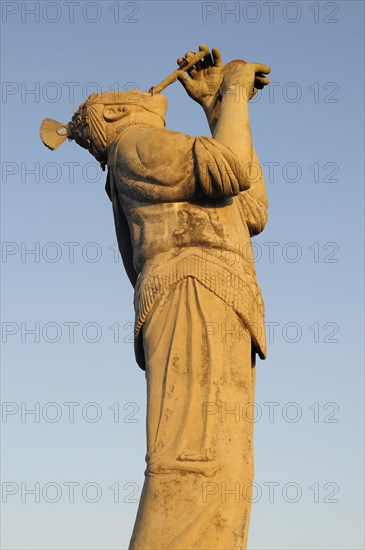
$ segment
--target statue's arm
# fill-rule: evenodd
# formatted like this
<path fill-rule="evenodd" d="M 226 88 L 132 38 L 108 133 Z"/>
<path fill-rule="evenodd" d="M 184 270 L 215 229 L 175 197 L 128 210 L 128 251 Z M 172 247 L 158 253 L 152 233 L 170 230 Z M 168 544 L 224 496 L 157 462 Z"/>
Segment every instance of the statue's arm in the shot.
<path fill-rule="evenodd" d="M 134 268 L 133 261 L 133 251 L 129 226 L 125 215 L 115 186 L 115 183 L 109 171 L 108 172 L 107 180 L 105 188 L 108 195 L 112 203 L 115 227 L 118 246 L 121 257 L 128 277 L 134 289 L 137 279 L 137 274 Z"/>
<path fill-rule="evenodd" d="M 200 199 L 206 197 L 212 198 L 231 197 L 250 187 L 252 181 L 246 174 L 247 169 L 251 174 L 251 164 L 245 170 L 237 156 L 222 141 L 207 137 L 194 137 L 164 129 L 157 129 L 136 127 L 121 140 L 117 148 L 116 163 L 116 176 L 118 191 L 133 199 L 145 202 L 175 202 Z"/>
<path fill-rule="evenodd" d="M 236 194 L 250 187 L 255 176 L 256 170 L 253 148 L 248 106 L 248 102 L 253 96 L 257 88 L 261 89 L 270 82 L 265 75 L 271 71 L 269 67 L 259 63 L 249 63 L 238 60 L 227 64 L 223 70 L 219 49 L 213 48 L 211 57 L 208 47 L 202 44 L 198 49 L 207 51 L 207 56 L 186 73 L 182 73 L 179 78 L 190 97 L 202 106 L 207 118 L 212 134 L 211 143 L 198 143 L 196 147 L 197 169 L 200 173 L 205 194 L 212 197 Z M 231 174 L 225 186 L 222 178 L 223 174 L 228 177 L 227 167 Z M 192 57 L 193 51 L 185 54 L 187 61 Z M 219 144 L 225 148 L 225 154 L 219 150 Z M 210 154 L 205 154 L 204 148 L 208 149 Z M 181 63 L 184 58 L 179 58 L 177 63 Z M 216 143 L 216 151 L 213 150 Z"/>
<path fill-rule="evenodd" d="M 255 80 L 255 75 L 269 72 L 271 68 L 260 64 L 237 64 L 224 76 L 221 88 L 222 101 L 216 119 L 209 122 L 213 130 L 213 138 L 226 146 L 235 156 L 237 160 L 236 171 L 239 189 L 238 200 L 251 236 L 258 234 L 264 229 L 268 218 L 267 208 L 268 204 L 265 181 L 259 159 L 253 145 L 249 116 L 248 103 Z M 261 84 L 266 84 L 266 77 L 260 76 Z"/>
<path fill-rule="evenodd" d="M 268 219 L 268 201 L 266 193 L 266 186 L 261 166 L 255 149 L 253 147 L 253 167 L 250 176 L 251 180 L 249 189 L 239 193 L 237 198 L 244 218 L 247 224 L 251 236 L 256 235 L 263 231 Z"/>
<path fill-rule="evenodd" d="M 133 199 L 145 202 L 176 202 L 190 200 L 199 200 L 205 196 L 213 199 L 238 195 L 241 191 L 248 190 L 251 185 L 256 186 L 258 164 L 255 171 L 251 162 L 246 168 L 231 150 L 222 141 L 207 137 L 194 137 L 164 129 L 137 128 L 128 132 L 127 136 L 118 144 L 115 171 L 118 190 Z M 251 192 L 255 196 L 256 190 Z"/>
<path fill-rule="evenodd" d="M 248 105 L 250 93 L 254 86 L 256 72 L 267 73 L 271 69 L 265 65 L 252 63 L 238 64 L 233 65 L 231 70 L 224 75 L 223 81 L 221 87 L 221 93 L 222 99 L 220 109 L 215 127 L 213 133 L 213 138 L 221 142 L 235 154 L 239 163 L 245 167 L 245 176 L 250 179 L 250 172 L 249 167 L 253 161 L 253 147 Z"/>

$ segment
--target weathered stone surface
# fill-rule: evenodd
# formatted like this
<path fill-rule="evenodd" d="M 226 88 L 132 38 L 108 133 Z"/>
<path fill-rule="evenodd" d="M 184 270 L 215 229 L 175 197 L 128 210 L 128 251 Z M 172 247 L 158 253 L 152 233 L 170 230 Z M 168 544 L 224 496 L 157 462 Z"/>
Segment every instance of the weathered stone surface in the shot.
<path fill-rule="evenodd" d="M 254 400 L 255 354 L 265 357 L 264 305 L 256 279 L 250 238 L 263 230 L 267 219 L 267 201 L 261 168 L 252 143 L 248 107 L 249 99 L 269 82 L 265 75 L 271 70 L 265 65 L 237 60 L 222 66 L 219 50 L 200 46 L 200 62 L 191 51 L 177 61 L 180 66 L 189 62 L 189 76 L 182 70 L 166 80 L 165 85 L 178 76 L 190 97 L 204 107 L 212 137 L 194 137 L 165 129 L 166 98 L 157 93 L 163 86 L 152 88 L 150 92 L 109 92 L 93 95 L 78 109 L 68 126 L 46 118 L 40 135 L 47 146 L 55 150 L 67 136 L 88 149 L 108 170 L 107 191 L 112 202 L 119 247 L 128 276 L 135 290 L 136 331 L 136 358 L 147 377 L 147 460 L 146 479 L 130 545 L 130 549 L 226 549 L 246 547 L 250 512 L 251 483 L 253 478 L 253 421 L 249 409 Z"/>

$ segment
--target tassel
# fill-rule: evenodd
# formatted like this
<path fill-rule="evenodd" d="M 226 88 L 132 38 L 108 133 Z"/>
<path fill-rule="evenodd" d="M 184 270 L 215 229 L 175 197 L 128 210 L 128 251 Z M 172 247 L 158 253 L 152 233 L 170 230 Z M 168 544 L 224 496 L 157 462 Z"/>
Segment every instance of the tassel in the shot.
<path fill-rule="evenodd" d="M 40 129 L 40 136 L 42 141 L 49 149 L 54 150 L 58 148 L 68 137 L 68 126 L 55 120 L 49 118 L 45 118 L 42 122 Z"/>

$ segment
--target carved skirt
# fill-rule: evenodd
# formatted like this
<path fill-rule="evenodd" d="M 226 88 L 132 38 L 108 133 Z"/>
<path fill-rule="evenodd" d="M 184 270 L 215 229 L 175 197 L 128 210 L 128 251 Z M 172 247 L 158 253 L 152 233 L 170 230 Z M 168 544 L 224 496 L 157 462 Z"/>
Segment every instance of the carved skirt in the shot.
<path fill-rule="evenodd" d="M 227 305 L 192 277 L 188 277 L 169 290 L 155 305 L 143 327 L 143 343 L 146 362 L 147 396 L 147 463 L 146 476 L 130 546 L 132 550 L 163 549 L 246 549 L 251 504 L 253 472 L 253 411 L 255 376 L 254 359 L 250 334 L 231 307 Z"/>

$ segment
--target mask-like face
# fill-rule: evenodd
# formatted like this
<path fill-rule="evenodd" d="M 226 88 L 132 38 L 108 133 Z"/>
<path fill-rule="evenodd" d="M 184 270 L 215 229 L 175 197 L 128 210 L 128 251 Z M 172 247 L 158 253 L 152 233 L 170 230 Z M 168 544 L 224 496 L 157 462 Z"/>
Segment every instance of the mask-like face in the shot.
<path fill-rule="evenodd" d="M 104 107 L 102 103 L 91 103 L 89 98 L 75 113 L 71 121 L 68 125 L 68 135 L 69 139 L 73 139 L 82 147 L 88 149 L 99 162 L 106 162 L 106 157 L 107 140 L 106 135 L 106 122 L 103 117 L 103 111 Z"/>

